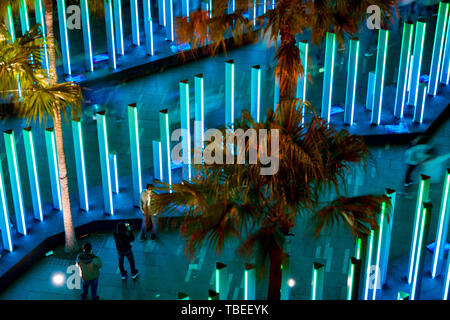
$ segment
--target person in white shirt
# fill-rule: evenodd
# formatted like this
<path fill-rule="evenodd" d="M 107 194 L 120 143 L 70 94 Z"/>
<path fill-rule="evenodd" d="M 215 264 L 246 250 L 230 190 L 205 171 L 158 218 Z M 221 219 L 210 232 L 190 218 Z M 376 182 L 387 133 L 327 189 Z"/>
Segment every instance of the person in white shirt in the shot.
<path fill-rule="evenodd" d="M 146 234 L 151 228 L 152 232 L 151 239 L 154 240 L 156 239 L 156 214 L 151 212 L 151 200 L 152 194 L 153 184 L 147 184 L 147 188 L 141 193 L 140 200 L 140 207 L 141 211 L 144 216 L 143 218 L 140 239 L 141 241 L 145 241 L 147 237 Z"/>

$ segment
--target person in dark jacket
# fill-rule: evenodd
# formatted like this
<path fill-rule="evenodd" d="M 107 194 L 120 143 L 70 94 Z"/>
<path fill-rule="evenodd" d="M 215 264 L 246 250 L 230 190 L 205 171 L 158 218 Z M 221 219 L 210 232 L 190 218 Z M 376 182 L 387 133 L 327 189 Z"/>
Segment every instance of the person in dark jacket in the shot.
<path fill-rule="evenodd" d="M 83 246 L 83 252 L 77 256 L 76 263 L 79 267 L 81 271 L 82 283 L 82 292 L 81 296 L 84 301 L 87 297 L 89 287 L 91 288 L 91 292 L 92 300 L 98 300 L 97 291 L 99 275 L 99 270 L 102 266 L 102 263 L 99 257 L 98 257 L 92 253 L 92 245 L 89 243 L 85 243 Z"/>
<path fill-rule="evenodd" d="M 127 272 L 124 268 L 124 260 L 126 256 L 128 260 L 130 265 L 132 278 L 134 279 L 138 276 L 139 272 L 135 267 L 135 261 L 133 256 L 131 243 L 135 240 L 134 236 L 129 225 L 122 222 L 116 225 L 116 229 L 114 233 L 114 237 L 117 251 L 119 256 L 119 267 L 123 281 L 127 278 Z"/>

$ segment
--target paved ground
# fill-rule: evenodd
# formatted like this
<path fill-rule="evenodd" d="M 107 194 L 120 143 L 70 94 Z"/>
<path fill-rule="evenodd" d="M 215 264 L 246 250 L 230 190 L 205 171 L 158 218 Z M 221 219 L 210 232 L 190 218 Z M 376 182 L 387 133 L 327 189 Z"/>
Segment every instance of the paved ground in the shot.
<path fill-rule="evenodd" d="M 176 127 L 179 119 L 178 82 L 187 78 L 192 85 L 194 75 L 202 72 L 205 76 L 206 127 L 220 126 L 223 122 L 224 66 L 224 54 L 217 57 L 198 61 L 147 77 L 105 88 L 101 84 L 86 91 L 87 100 L 83 110 L 83 125 L 89 186 L 99 186 L 102 178 L 98 175 L 99 159 L 96 132 L 96 123 L 93 118 L 94 103 L 107 110 L 111 150 L 117 150 L 120 177 L 129 176 L 131 169 L 128 144 L 127 103 L 138 102 L 141 133 L 142 160 L 144 171 L 152 168 L 152 140 L 159 136 L 159 122 L 157 112 L 168 106 L 172 127 Z M 195 299 L 206 299 L 208 289 L 213 287 L 213 277 L 214 265 L 217 260 L 230 266 L 230 284 L 229 299 L 242 298 L 242 274 L 244 261 L 235 255 L 235 244 L 231 243 L 219 258 L 212 249 L 205 246 L 193 261 L 187 261 L 183 254 L 183 243 L 177 232 L 168 233 L 161 233 L 157 242 L 136 243 L 134 250 L 138 268 L 142 272 L 139 279 L 122 281 L 118 272 L 117 259 L 111 234 L 93 234 L 79 242 L 92 241 L 95 251 L 104 260 L 99 293 L 102 299 L 175 299 L 178 291 L 185 292 Z M 347 265 L 354 238 L 342 227 L 334 228 L 315 241 L 312 237 L 308 221 L 298 220 L 292 247 L 291 276 L 297 282 L 291 293 L 292 299 L 309 299 L 312 261 L 326 262 L 326 285 L 324 299 L 344 299 Z M 358 169 L 347 176 L 348 194 L 384 193 L 386 187 L 400 190 L 404 173 L 403 155 L 406 146 L 391 146 L 371 147 L 373 159 L 364 169 Z M 75 259 L 64 255 L 61 248 L 56 248 L 54 256 L 46 257 L 0 295 L 0 299 L 79 299 L 79 291 L 53 285 L 50 280 L 55 272 L 65 272 Z M 273 49 L 267 50 L 264 45 L 251 45 L 234 50 L 227 55 L 236 62 L 236 113 L 247 107 L 250 96 L 249 82 L 251 65 L 262 64 L 262 103 L 265 108 L 272 105 L 273 99 L 272 61 Z M 408 255 L 412 228 L 412 215 L 416 201 L 399 196 L 396 207 L 390 260 L 389 283 L 381 298 L 393 299 L 402 287 L 402 274 L 406 273 L 404 257 Z M 72 200 L 76 203 L 76 178 L 70 124 L 64 126 L 65 147 Z M 22 182 L 28 179 L 20 132 L 25 125 L 21 119 L 2 119 L 0 123 L 3 129 L 15 128 Z M 447 121 L 431 139 L 441 154 L 450 152 L 450 121 Z M 425 275 L 423 298 L 439 299 L 442 280 L 431 280 Z M 49 190 L 47 158 L 43 155 L 38 163 L 42 189 Z M 38 150 L 45 150 L 43 125 L 36 124 L 32 128 Z M 317 81 L 309 86 L 308 94 L 315 105 L 320 106 L 321 85 Z M 435 208 L 439 208 L 442 186 L 441 181 L 432 185 L 431 200 Z M 258 285 L 257 298 L 266 298 L 266 280 L 261 280 Z M 361 73 L 366 74 L 370 70 L 375 58 L 365 57 Z M 30 216 L 31 200 L 28 188 L 24 186 L 24 197 Z M 388 70 L 394 70 L 399 60 L 392 49 L 394 58 L 389 60 Z M 434 239 L 437 216 L 433 216 L 430 231 L 430 242 Z M 361 82 L 362 91 L 358 98 L 362 104 L 365 99 L 365 80 Z M 2 157 L 7 190 L 9 190 L 9 178 L 6 169 L 6 160 Z M 345 90 L 337 88 L 334 99 L 341 101 Z M 429 68 L 430 50 L 429 46 L 424 61 L 424 69 Z M 51 202 L 50 192 L 43 192 L 43 202 Z M 313 79 L 320 81 L 321 75 L 314 68 Z M 393 83 L 395 72 L 386 78 L 388 85 Z M 13 217 L 13 203 L 8 193 L 10 213 Z M 393 49 L 398 44 L 393 36 Z M 313 49 L 311 57 L 317 52 Z"/>

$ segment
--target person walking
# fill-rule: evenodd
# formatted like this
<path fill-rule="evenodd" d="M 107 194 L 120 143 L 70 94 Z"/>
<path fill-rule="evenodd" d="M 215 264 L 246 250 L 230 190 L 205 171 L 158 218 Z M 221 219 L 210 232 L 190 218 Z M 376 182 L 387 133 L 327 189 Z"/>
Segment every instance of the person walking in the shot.
<path fill-rule="evenodd" d="M 407 149 L 405 153 L 405 161 L 407 165 L 404 184 L 405 188 L 409 187 L 413 184 L 413 180 L 411 176 L 414 170 L 426 160 L 430 158 L 432 149 L 429 145 L 426 144 L 426 137 L 417 137 L 409 144 Z"/>
<path fill-rule="evenodd" d="M 83 246 L 83 252 L 77 256 L 76 263 L 81 270 L 82 284 L 82 292 L 81 297 L 84 301 L 86 299 L 88 294 L 89 288 L 91 289 L 92 300 L 98 300 L 97 291 L 99 277 L 100 273 L 99 271 L 102 266 L 102 263 L 100 258 L 92 253 L 92 245 L 89 243 L 85 243 Z"/>
<path fill-rule="evenodd" d="M 121 274 L 122 280 L 125 280 L 127 277 L 127 272 L 124 268 L 124 260 L 126 256 L 130 265 L 132 279 L 136 279 L 139 274 L 138 270 L 135 267 L 135 262 L 132 250 L 131 244 L 135 239 L 134 235 L 131 230 L 130 225 L 122 222 L 117 224 L 116 229 L 114 233 L 114 238 L 119 258 L 119 267 Z"/>
<path fill-rule="evenodd" d="M 151 200 L 153 189 L 153 184 L 147 184 L 147 188 L 141 193 L 140 202 L 140 207 L 141 211 L 144 216 L 142 223 L 140 239 L 141 241 L 145 241 L 147 237 L 146 234 L 151 228 L 152 231 L 151 240 L 156 240 L 156 231 L 157 227 L 156 224 L 157 220 L 156 215 L 151 212 Z"/>

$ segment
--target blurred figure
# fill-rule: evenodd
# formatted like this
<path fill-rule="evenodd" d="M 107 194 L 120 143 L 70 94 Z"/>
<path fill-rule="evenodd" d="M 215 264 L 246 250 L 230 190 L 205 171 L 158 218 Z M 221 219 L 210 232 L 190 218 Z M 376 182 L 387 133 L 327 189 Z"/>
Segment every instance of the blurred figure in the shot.
<path fill-rule="evenodd" d="M 135 262 L 132 250 L 131 244 L 135 239 L 134 235 L 131 231 L 130 225 L 120 222 L 116 227 L 114 234 L 114 238 L 119 258 L 119 267 L 121 274 L 122 280 L 125 280 L 127 277 L 127 272 L 124 268 L 124 261 L 125 257 L 127 258 L 131 268 L 132 279 L 136 279 L 139 273 L 135 266 Z"/>
<path fill-rule="evenodd" d="M 102 266 L 100 258 L 92 253 L 92 245 L 89 243 L 85 243 L 83 246 L 83 252 L 77 256 L 76 263 L 81 270 L 82 284 L 82 292 L 81 297 L 84 301 L 87 298 L 89 287 L 91 288 L 91 292 L 92 300 L 98 300 L 97 291 L 99 275 L 100 275 L 99 270 Z"/>
<path fill-rule="evenodd" d="M 147 237 L 146 234 L 151 228 L 152 231 L 151 240 L 156 240 L 156 215 L 151 212 L 151 199 L 153 191 L 153 184 L 147 184 L 147 188 L 141 193 L 140 202 L 140 207 L 141 211 L 144 216 L 142 223 L 140 239 L 141 241 L 145 241 Z"/>
<path fill-rule="evenodd" d="M 405 153 L 405 160 L 407 167 L 405 177 L 405 181 L 404 185 L 406 188 L 411 186 L 413 183 L 411 176 L 413 172 L 419 165 L 423 164 L 423 162 L 432 157 L 432 149 L 426 142 L 426 137 L 420 136 L 411 141 Z"/>

